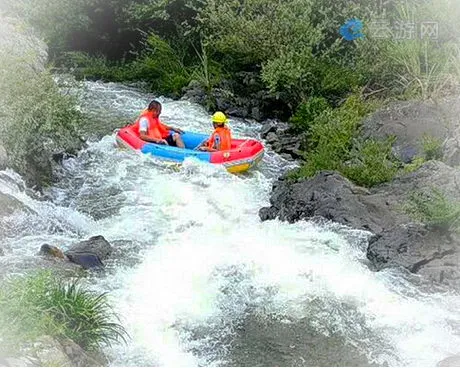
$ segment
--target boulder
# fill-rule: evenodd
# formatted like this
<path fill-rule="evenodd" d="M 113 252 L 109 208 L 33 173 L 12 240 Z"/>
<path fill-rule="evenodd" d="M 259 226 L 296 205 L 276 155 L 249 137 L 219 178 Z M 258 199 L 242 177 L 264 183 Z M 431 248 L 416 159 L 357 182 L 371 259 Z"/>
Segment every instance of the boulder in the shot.
<path fill-rule="evenodd" d="M 305 139 L 304 134 L 296 135 L 291 132 L 287 123 L 274 120 L 267 120 L 262 126 L 260 132 L 261 138 L 266 140 L 266 143 L 270 145 L 273 150 L 284 158 L 290 160 L 303 159 L 303 153 L 301 149 L 302 143 Z"/>
<path fill-rule="evenodd" d="M 67 257 L 69 261 L 79 265 L 86 269 L 100 268 L 104 267 L 104 265 L 101 260 L 97 255 L 91 254 L 81 254 L 75 253 L 77 254 L 68 254 Z"/>
<path fill-rule="evenodd" d="M 293 222 L 309 219 L 317 216 L 358 229 L 366 230 L 376 233 L 382 232 L 384 228 L 395 226 L 402 215 L 395 216 L 389 207 L 384 198 L 372 197 L 367 189 L 356 186 L 336 172 L 324 171 L 311 179 L 294 182 L 284 180 L 277 183 L 270 200 L 271 206 L 260 210 L 260 216 L 262 220 L 267 220 L 277 218 L 284 221 Z"/>
<path fill-rule="evenodd" d="M 103 265 L 102 261 L 108 258 L 112 252 L 112 247 L 108 241 L 102 236 L 94 236 L 87 240 L 75 244 L 70 247 L 65 253 L 69 260 L 80 265 L 84 268 L 93 268 L 102 267 Z"/>
<path fill-rule="evenodd" d="M 460 270 L 458 266 L 460 258 L 460 244 L 459 239 L 455 239 L 452 235 L 431 231 L 422 224 L 402 224 L 386 230 L 381 234 L 375 237 L 371 238 L 367 252 L 367 257 L 372 263 L 376 270 L 380 270 L 390 267 L 401 266 L 407 269 L 411 272 L 420 274 L 433 281 L 446 284 L 456 289 L 460 289 Z"/>
<path fill-rule="evenodd" d="M 423 155 L 422 139 L 426 136 L 437 138 L 442 144 L 444 141 L 445 161 L 451 165 L 460 165 L 460 147 L 458 143 L 460 139 L 460 96 L 451 96 L 438 101 L 409 101 L 392 103 L 385 108 L 379 110 L 363 121 L 362 133 L 365 138 L 371 137 L 383 139 L 395 135 L 396 140 L 393 146 L 394 153 L 404 162 L 411 162 L 414 157 Z"/>
<path fill-rule="evenodd" d="M 262 139 L 266 139 L 269 133 L 276 133 L 276 132 L 279 128 L 279 126 L 277 122 L 273 120 L 269 120 L 265 122 L 264 122 L 260 130 L 260 135 Z"/>

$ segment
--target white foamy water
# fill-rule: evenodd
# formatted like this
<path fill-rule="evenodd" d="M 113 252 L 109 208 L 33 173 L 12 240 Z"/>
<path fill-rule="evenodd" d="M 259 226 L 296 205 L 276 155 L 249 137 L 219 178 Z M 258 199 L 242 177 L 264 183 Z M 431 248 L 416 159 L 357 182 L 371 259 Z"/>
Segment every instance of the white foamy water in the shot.
<path fill-rule="evenodd" d="M 20 180 L 9 171 L 12 182 L 0 178 L 0 190 L 9 193 L 31 208 L 36 214 L 17 213 L 8 221 L 23 225 L 11 228 L 3 241 L 9 244 L 7 255 L 1 261 L 33 255 L 43 242 L 66 247 L 74 241 L 101 234 L 119 249 L 117 259 L 109 264 L 106 276 L 92 278 L 93 287 L 99 291 L 109 291 L 111 300 L 131 338 L 127 345 L 116 345 L 106 350 L 112 365 L 164 365 L 179 366 L 253 364 L 315 365 L 378 364 L 432 366 L 445 357 L 457 353 L 459 342 L 460 297 L 446 292 L 427 293 L 425 285 L 419 278 L 397 270 L 375 273 L 366 266 L 365 250 L 367 234 L 332 224 L 322 225 L 305 222 L 290 224 L 275 221 L 261 222 L 258 217 L 260 207 L 267 205 L 272 181 L 290 164 L 269 151 L 258 170 L 239 176 L 229 174 L 221 168 L 190 160 L 182 166 L 166 165 L 132 152 L 120 150 L 114 146 L 114 135 L 94 142 L 76 158 L 65 161 L 61 180 L 49 191 L 50 201 L 33 200 L 14 184 Z M 130 116 L 145 107 L 151 97 L 134 89 L 112 84 L 86 83 L 88 101 L 81 107 L 92 110 L 97 103 L 110 111 L 121 110 L 120 116 Z M 182 101 L 164 100 L 163 120 L 187 129 L 206 132 L 210 130 L 209 115 L 198 106 Z M 257 137 L 258 123 L 233 120 L 231 125 L 235 135 Z"/>

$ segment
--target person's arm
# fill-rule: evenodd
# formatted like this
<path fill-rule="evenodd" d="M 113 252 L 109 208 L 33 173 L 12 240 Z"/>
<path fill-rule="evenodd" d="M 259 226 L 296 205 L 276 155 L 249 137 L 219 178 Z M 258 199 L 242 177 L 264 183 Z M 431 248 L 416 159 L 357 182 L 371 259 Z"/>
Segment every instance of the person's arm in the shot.
<path fill-rule="evenodd" d="M 202 151 L 204 151 L 213 152 L 217 150 L 212 147 L 208 147 L 208 144 L 209 140 L 207 140 L 202 143 L 201 144 L 198 149 Z"/>
<path fill-rule="evenodd" d="M 171 130 L 177 133 L 182 134 L 185 132 L 182 129 L 170 126 L 163 123 L 163 124 L 167 130 Z"/>
<path fill-rule="evenodd" d="M 139 135 L 140 139 L 141 139 L 148 142 L 160 144 L 164 144 L 168 145 L 167 141 L 163 139 L 150 137 L 147 135 L 148 127 L 148 120 L 146 119 L 141 119 L 139 127 Z"/>
<path fill-rule="evenodd" d="M 148 142 L 159 144 L 163 144 L 168 145 L 167 141 L 163 139 L 158 139 L 152 138 L 147 135 L 146 136 L 146 132 L 140 132 L 139 136 L 140 138 L 141 139 Z"/>

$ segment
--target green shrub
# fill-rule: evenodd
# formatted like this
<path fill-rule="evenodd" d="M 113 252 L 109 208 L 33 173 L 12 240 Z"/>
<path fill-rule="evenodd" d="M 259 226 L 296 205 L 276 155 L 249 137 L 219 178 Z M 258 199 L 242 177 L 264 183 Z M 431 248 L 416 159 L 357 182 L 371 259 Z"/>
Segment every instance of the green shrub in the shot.
<path fill-rule="evenodd" d="M 340 108 L 334 109 L 327 108 L 318 114 L 307 105 L 303 106 L 297 116 L 302 112 L 305 117 L 315 116 L 308 126 L 309 131 L 307 149 L 305 153 L 307 163 L 299 169 L 292 172 L 290 176 L 294 180 L 303 177 L 311 177 L 323 170 L 336 170 L 357 184 L 369 187 L 391 180 L 397 172 L 399 164 L 393 156 L 391 151 L 393 139 L 389 139 L 385 141 L 369 140 L 363 142 L 357 138 L 360 124 L 365 115 L 374 110 L 377 105 L 372 102 L 364 102 L 359 95 L 351 95 Z M 320 99 L 310 106 L 324 106 Z"/>
<path fill-rule="evenodd" d="M 299 177 L 310 177 L 322 170 L 338 170 L 350 157 L 353 144 L 353 139 L 357 134 L 360 123 L 364 116 L 375 108 L 373 103 L 363 101 L 359 94 L 351 95 L 338 109 L 327 109 L 317 116 L 311 125 L 306 152 L 307 163 L 296 172 L 295 176 Z"/>
<path fill-rule="evenodd" d="M 434 229 L 444 231 L 453 231 L 457 230 L 460 224 L 460 203 L 454 202 L 450 200 L 440 191 L 434 188 L 428 191 L 417 191 L 410 194 L 408 199 L 403 207 L 404 211 L 415 220 L 421 221 Z"/>
<path fill-rule="evenodd" d="M 153 91 L 170 96 L 177 97 L 181 92 L 182 88 L 188 84 L 192 77 L 192 71 L 187 67 L 184 64 L 179 53 L 157 35 L 153 34 L 148 34 L 144 43 L 144 48 L 133 61 L 127 62 L 128 61 L 110 62 L 104 55 L 92 56 L 86 53 L 76 52 L 70 52 L 65 54 L 65 65 L 74 69 L 74 74 L 79 78 L 99 79 L 105 81 L 117 82 L 136 81 L 144 81 L 148 83 Z M 207 77 L 210 78 L 208 70 L 205 71 L 208 72 Z M 208 62 L 205 66 L 209 67 Z"/>
<path fill-rule="evenodd" d="M 327 100 L 321 97 L 312 97 L 304 103 L 299 106 L 295 114 L 291 117 L 290 122 L 294 129 L 301 132 L 308 132 L 311 126 L 316 119 L 325 111 L 331 108 Z"/>
<path fill-rule="evenodd" d="M 119 341 L 126 341 L 127 335 L 123 327 L 117 323 L 118 318 L 113 312 L 108 302 L 106 294 L 97 294 L 84 289 L 79 281 L 65 282 L 50 273 L 43 271 L 32 275 L 12 278 L 6 281 L 0 290 L 0 327 L 1 335 L 4 339 L 1 349 L 7 352 L 15 350 L 20 343 L 31 341 L 42 335 L 49 335 L 56 338 L 63 337 L 70 338 L 83 348 L 89 350 L 94 350 L 104 345 Z"/>
<path fill-rule="evenodd" d="M 426 160 L 441 160 L 443 156 L 443 152 L 442 141 L 438 138 L 427 135 L 424 135 L 422 139 L 422 147 L 424 154 Z"/>
<path fill-rule="evenodd" d="M 23 57 L 16 56 L 6 50 L 0 50 L 0 91 L 0 141 L 5 147 L 8 153 L 9 161 L 9 166 L 27 177 L 36 171 L 36 175 L 30 180 L 37 181 L 42 184 L 50 181 L 52 173 L 49 167 L 49 162 L 52 152 L 61 151 L 75 153 L 83 143 L 79 137 L 80 129 L 84 122 L 84 115 L 78 110 L 76 98 L 59 87 L 51 73 L 37 62 L 37 57 L 32 51 Z"/>
<path fill-rule="evenodd" d="M 120 82 L 133 80 L 133 72 L 129 65 L 123 61 L 117 62 L 110 62 L 103 54 L 92 56 L 86 53 L 73 51 L 74 52 L 67 52 L 63 54 L 60 61 L 61 65 L 71 69 L 74 76 L 78 79 L 91 79 L 100 80 L 108 82 Z"/>
<path fill-rule="evenodd" d="M 371 187 L 375 185 L 389 181 L 394 177 L 398 170 L 396 161 L 392 154 L 392 146 L 394 139 L 390 138 L 384 141 L 379 141 L 371 139 L 366 141 L 362 144 L 355 144 L 351 154 L 351 164 L 342 166 L 339 170 L 345 176 L 357 184 L 362 186 Z"/>
<path fill-rule="evenodd" d="M 189 83 L 191 79 L 191 75 L 184 63 L 179 52 L 172 48 L 166 41 L 161 39 L 158 35 L 152 33 L 148 35 L 147 39 L 144 43 L 144 49 L 130 66 L 133 70 L 133 75 L 132 79 L 145 80 L 151 85 L 152 90 L 163 94 L 176 96 L 179 95 L 183 87 Z"/>

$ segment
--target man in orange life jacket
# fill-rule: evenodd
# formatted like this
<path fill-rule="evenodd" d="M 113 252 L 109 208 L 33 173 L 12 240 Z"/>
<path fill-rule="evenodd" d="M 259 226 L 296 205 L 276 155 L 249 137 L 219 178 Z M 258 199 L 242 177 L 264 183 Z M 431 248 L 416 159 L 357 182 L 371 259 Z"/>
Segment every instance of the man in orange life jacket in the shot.
<path fill-rule="evenodd" d="M 184 133 L 181 129 L 172 127 L 162 123 L 159 118 L 162 107 L 158 101 L 154 100 L 150 102 L 150 103 L 147 109 L 142 113 L 137 122 L 139 130 L 139 137 L 143 140 L 149 142 L 179 147 L 180 148 L 186 148 L 180 135 Z"/>
<path fill-rule="evenodd" d="M 208 140 L 203 143 L 199 148 L 200 150 L 207 151 L 216 151 L 231 150 L 231 142 L 232 138 L 230 129 L 225 125 L 228 120 L 224 113 L 219 111 L 214 114 L 212 118 L 213 125 L 215 130 L 214 131 Z"/>

